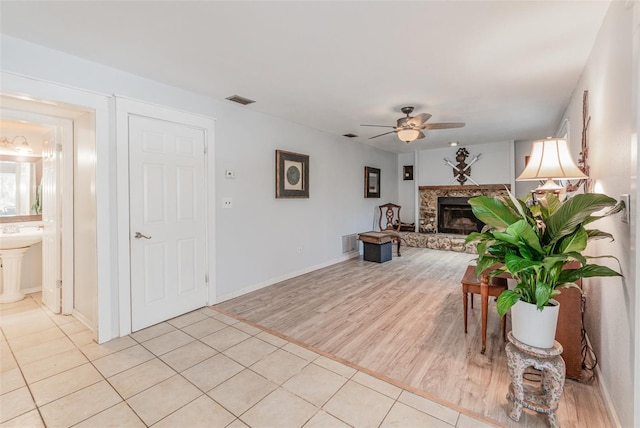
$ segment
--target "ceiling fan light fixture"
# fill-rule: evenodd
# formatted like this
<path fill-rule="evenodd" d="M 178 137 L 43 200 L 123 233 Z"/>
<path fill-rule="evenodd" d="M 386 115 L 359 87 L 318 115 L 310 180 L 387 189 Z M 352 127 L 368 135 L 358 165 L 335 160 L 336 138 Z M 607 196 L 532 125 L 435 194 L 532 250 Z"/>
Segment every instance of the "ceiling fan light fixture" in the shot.
<path fill-rule="evenodd" d="M 418 138 L 421 132 L 417 129 L 413 129 L 409 128 L 407 129 L 402 129 L 397 132 L 397 135 L 400 140 L 406 143 L 410 143 Z"/>

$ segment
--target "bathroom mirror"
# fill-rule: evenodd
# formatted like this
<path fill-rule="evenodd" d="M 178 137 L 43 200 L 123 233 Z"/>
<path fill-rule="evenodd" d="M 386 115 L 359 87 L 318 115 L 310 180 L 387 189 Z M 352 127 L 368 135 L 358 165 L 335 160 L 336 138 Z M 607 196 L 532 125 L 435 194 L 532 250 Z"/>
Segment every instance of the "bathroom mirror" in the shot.
<path fill-rule="evenodd" d="M 41 157 L 8 155 L 0 155 L 0 223 L 23 221 L 41 221 L 41 197 L 38 197 L 38 189 L 42 176 L 42 161 Z"/>

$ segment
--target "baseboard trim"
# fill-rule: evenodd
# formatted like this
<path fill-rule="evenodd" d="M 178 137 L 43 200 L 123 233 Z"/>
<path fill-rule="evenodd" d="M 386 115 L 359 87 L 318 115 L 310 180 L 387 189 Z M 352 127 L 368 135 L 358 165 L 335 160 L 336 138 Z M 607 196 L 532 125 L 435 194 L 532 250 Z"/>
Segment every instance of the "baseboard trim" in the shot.
<path fill-rule="evenodd" d="M 622 428 L 621 424 L 614 406 L 613 401 L 607 387 L 606 386 L 605 377 L 604 377 L 599 364 L 597 364 L 595 368 L 599 388 L 602 395 L 606 410 L 610 420 L 615 428 Z M 586 334 L 586 338 L 588 345 L 590 349 L 594 349 L 591 344 L 588 334 Z"/>
<path fill-rule="evenodd" d="M 345 254 L 338 258 L 316 265 L 296 271 L 249 286 L 236 291 L 224 294 L 216 297 L 214 302 L 207 303 L 210 305 L 218 304 L 223 302 L 263 288 L 286 280 L 312 272 L 335 264 L 355 258 L 360 256 L 359 251 L 355 251 Z"/>
<path fill-rule="evenodd" d="M 37 293 L 42 291 L 42 287 L 41 286 L 37 286 L 35 287 L 25 288 L 21 289 L 21 292 L 26 295 L 29 294 Z"/>
<path fill-rule="evenodd" d="M 71 315 L 77 319 L 77 320 L 83 324 L 90 330 L 94 333 L 94 340 L 98 341 L 97 340 L 97 338 L 95 334 L 96 330 L 88 318 L 76 310 L 74 308 L 71 314 Z"/>

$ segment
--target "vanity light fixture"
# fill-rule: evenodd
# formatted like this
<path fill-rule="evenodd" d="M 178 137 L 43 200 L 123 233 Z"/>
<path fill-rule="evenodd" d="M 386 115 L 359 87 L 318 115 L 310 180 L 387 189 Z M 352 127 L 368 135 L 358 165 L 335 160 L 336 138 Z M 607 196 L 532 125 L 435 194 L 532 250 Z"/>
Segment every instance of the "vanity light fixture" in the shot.
<path fill-rule="evenodd" d="M 14 150 L 21 153 L 32 153 L 33 151 L 28 142 L 25 136 L 16 136 L 10 141 L 4 137 L 0 139 L 0 146 L 3 147 Z"/>

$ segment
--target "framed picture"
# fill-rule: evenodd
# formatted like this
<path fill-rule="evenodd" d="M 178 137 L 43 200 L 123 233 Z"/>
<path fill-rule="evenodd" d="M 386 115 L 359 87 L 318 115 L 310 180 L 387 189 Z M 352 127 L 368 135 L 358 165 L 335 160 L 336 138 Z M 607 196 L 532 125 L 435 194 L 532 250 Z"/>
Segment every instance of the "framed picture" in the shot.
<path fill-rule="evenodd" d="M 371 167 L 364 167 L 365 198 L 380 198 L 380 169 Z"/>
<path fill-rule="evenodd" d="M 309 198 L 309 156 L 301 154 L 279 150 L 276 150 L 276 198 Z"/>
<path fill-rule="evenodd" d="M 403 180 L 413 180 L 413 165 L 405 165 L 407 166 L 403 166 Z"/>

